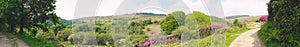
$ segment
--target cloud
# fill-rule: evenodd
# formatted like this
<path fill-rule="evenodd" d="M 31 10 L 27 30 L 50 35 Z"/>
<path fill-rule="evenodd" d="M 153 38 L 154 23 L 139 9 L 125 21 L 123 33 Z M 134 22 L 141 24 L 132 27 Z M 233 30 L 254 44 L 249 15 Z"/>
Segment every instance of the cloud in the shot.
<path fill-rule="evenodd" d="M 267 14 L 267 7 L 266 2 L 267 4 L 268 0 L 224 0 L 222 3 L 225 15 L 227 16 L 234 15 L 245 15 L 243 14 L 248 15 L 263 15 Z"/>
<path fill-rule="evenodd" d="M 99 16 L 109 16 L 115 14 L 116 11 L 119 6 L 124 0 L 102 0 L 100 4 L 97 12 L 99 13 L 95 15 Z"/>
<path fill-rule="evenodd" d="M 223 0 L 221 1 L 222 7 L 224 11 L 225 16 L 236 15 L 241 15 L 245 14 L 250 15 L 263 15 L 268 14 L 267 11 L 267 7 L 266 3 L 270 0 Z M 55 11 L 57 14 L 59 16 L 64 19 L 73 19 L 75 7 L 77 0 L 57 0 L 56 5 L 57 6 Z M 114 15 L 116 11 L 119 6 L 124 0 L 102 0 L 98 8 L 97 13 L 96 15 L 101 16 L 107 16 Z M 205 6 L 203 0 L 183 0 L 187 5 L 188 8 L 192 11 L 200 11 L 204 13 L 208 14 L 207 6 Z M 212 4 L 208 4 L 206 5 L 210 5 Z M 155 12 L 154 10 L 153 12 Z"/>
<path fill-rule="evenodd" d="M 78 0 L 57 0 L 56 5 L 55 3 L 56 7 L 55 13 L 63 19 L 68 19 L 68 20 L 72 19 L 74 15 L 75 5 L 77 1 Z"/>

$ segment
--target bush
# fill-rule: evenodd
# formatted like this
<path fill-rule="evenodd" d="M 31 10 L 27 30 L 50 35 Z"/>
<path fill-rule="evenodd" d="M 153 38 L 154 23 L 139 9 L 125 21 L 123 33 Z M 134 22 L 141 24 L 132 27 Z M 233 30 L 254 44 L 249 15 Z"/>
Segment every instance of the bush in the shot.
<path fill-rule="evenodd" d="M 150 28 L 146 28 L 147 31 L 151 31 Z"/>
<path fill-rule="evenodd" d="M 263 22 L 265 22 L 267 20 L 267 16 L 262 16 L 261 18 L 260 16 L 260 21 Z"/>
<path fill-rule="evenodd" d="M 170 35 L 174 29 L 175 30 L 179 25 L 178 26 L 177 21 L 173 20 L 171 20 L 167 22 L 161 24 L 161 27 L 164 32 L 163 33 L 167 35 Z"/>
<path fill-rule="evenodd" d="M 173 32 L 172 31 L 176 29 L 179 25 L 179 23 L 183 23 L 182 19 L 183 20 L 185 20 L 180 18 L 185 18 L 185 13 L 181 11 L 175 11 L 177 12 L 172 12 L 172 13 L 167 15 L 162 21 L 160 24 L 161 26 L 162 31 L 164 31 L 164 34 L 169 35 Z M 179 20 L 181 21 L 176 21 Z"/>
<path fill-rule="evenodd" d="M 275 47 L 279 46 L 290 47 L 300 47 L 300 32 L 299 28 L 300 24 L 299 25 L 300 21 L 300 0 L 270 0 L 270 2 L 268 4 L 268 10 L 269 14 L 267 23 L 263 27 L 258 33 L 261 38 L 265 42 L 266 46 L 270 46 L 275 45 Z"/>
<path fill-rule="evenodd" d="M 57 36 L 56 34 L 56 39 L 60 41 L 67 41 L 69 36 L 73 33 L 72 32 L 70 28 L 66 28 L 63 30 L 58 32 Z"/>
<path fill-rule="evenodd" d="M 101 34 L 97 34 L 96 39 L 97 37 L 97 41 L 99 45 L 108 45 L 113 44 L 113 39 L 110 33 L 99 33 Z"/>

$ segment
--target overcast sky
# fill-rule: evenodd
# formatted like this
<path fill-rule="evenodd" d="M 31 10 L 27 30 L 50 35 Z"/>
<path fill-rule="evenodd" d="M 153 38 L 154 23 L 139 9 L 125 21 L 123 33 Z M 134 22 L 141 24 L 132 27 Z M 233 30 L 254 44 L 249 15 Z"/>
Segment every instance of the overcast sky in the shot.
<path fill-rule="evenodd" d="M 225 16 L 238 15 L 267 15 L 267 7 L 266 3 L 270 0 L 223 0 L 219 2 L 221 2 L 224 13 Z M 63 19 L 73 19 L 75 7 L 77 0 L 57 0 L 56 5 L 57 6 L 55 11 L 59 17 L 60 16 Z M 98 13 L 94 15 L 101 16 L 107 16 L 114 15 L 116 11 L 116 10 L 123 1 L 124 0 L 102 0 L 98 8 L 97 12 Z M 183 0 L 187 5 L 190 10 L 193 11 L 202 11 L 200 12 L 208 13 L 206 9 L 205 9 L 206 7 L 202 4 L 204 4 L 202 0 Z M 156 10 L 143 10 L 146 11 L 150 12 L 165 13 Z M 206 4 L 209 5 L 211 4 Z"/>

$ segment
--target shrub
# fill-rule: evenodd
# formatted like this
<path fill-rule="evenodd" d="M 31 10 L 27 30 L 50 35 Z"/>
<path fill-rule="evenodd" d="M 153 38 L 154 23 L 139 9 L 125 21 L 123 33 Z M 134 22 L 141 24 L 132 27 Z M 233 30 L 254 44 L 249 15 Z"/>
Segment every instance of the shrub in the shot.
<path fill-rule="evenodd" d="M 267 20 L 267 16 L 262 16 L 261 18 L 260 16 L 260 21 L 263 22 L 265 22 Z"/>
<path fill-rule="evenodd" d="M 177 19 L 180 17 L 181 18 L 185 18 L 184 15 L 185 17 L 185 13 L 181 11 L 175 11 L 177 12 L 172 12 L 172 13 L 167 15 L 162 21 L 160 24 L 161 26 L 161 28 L 164 33 L 164 34 L 169 35 L 171 34 L 173 30 L 174 30 L 178 27 L 180 22 L 184 22 L 180 20 L 185 20 L 183 19 Z M 179 20 L 181 21 L 176 21 Z"/>
<path fill-rule="evenodd" d="M 270 0 L 270 2 L 268 4 L 268 10 L 269 14 L 267 23 L 263 27 L 258 33 L 259 35 L 264 41 L 266 45 L 266 46 L 270 46 L 272 47 L 272 45 L 288 47 L 299 47 L 300 45 L 300 32 L 299 28 L 300 24 L 299 25 L 300 17 L 300 0 Z"/>
<path fill-rule="evenodd" d="M 146 28 L 147 31 L 151 31 L 150 28 Z"/>

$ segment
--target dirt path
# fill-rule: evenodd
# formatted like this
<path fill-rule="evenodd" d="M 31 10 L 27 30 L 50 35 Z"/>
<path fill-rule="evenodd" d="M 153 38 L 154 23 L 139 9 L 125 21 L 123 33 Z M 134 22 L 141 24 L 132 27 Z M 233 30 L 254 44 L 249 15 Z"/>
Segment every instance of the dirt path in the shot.
<path fill-rule="evenodd" d="M 252 29 L 239 35 L 230 45 L 229 47 L 265 47 L 257 35 L 257 31 L 261 28 L 255 28 L 253 29 Z"/>
<path fill-rule="evenodd" d="M 30 46 L 26 45 L 27 44 L 22 41 L 23 40 L 17 39 L 19 38 L 11 34 L 7 33 L 0 32 L 0 47 L 28 47 Z"/>

